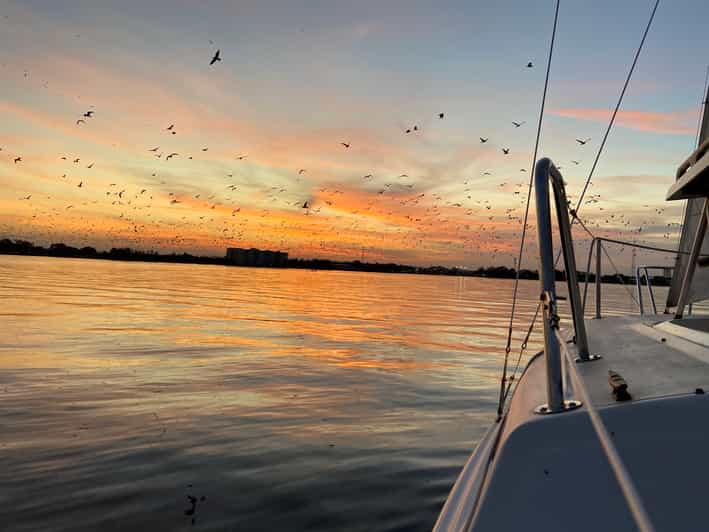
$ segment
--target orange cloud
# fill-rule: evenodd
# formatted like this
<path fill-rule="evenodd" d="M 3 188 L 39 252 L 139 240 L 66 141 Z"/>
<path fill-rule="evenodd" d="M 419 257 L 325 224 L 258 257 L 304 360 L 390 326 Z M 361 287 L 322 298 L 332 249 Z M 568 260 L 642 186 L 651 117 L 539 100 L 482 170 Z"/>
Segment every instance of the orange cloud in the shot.
<path fill-rule="evenodd" d="M 695 133 L 691 123 L 696 116 L 696 110 L 677 112 L 628 111 L 620 110 L 616 117 L 616 122 L 619 126 L 635 130 L 656 133 L 686 135 L 691 135 Z M 561 108 L 550 111 L 554 116 L 606 123 L 611 119 L 612 111 L 608 109 L 574 108 Z"/>

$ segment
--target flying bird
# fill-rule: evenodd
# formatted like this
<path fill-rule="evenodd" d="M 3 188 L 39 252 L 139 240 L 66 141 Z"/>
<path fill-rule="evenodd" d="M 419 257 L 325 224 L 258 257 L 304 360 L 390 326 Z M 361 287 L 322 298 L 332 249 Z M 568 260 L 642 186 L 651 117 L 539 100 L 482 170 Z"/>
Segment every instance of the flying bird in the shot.
<path fill-rule="evenodd" d="M 488 138 L 479 137 L 481 143 L 485 143 L 490 139 Z"/>
<path fill-rule="evenodd" d="M 579 165 L 580 163 L 580 161 L 572 160 L 571 161 L 572 163 L 576 165 Z"/>
<path fill-rule="evenodd" d="M 81 159 L 77 158 L 73 160 L 73 163 L 78 164 L 80 160 Z"/>
<path fill-rule="evenodd" d="M 91 118 L 93 116 L 94 112 L 93 110 L 89 110 L 82 115 L 87 118 Z"/>
<path fill-rule="evenodd" d="M 90 169 L 93 167 L 94 163 L 92 163 L 88 165 L 87 168 Z"/>
<path fill-rule="evenodd" d="M 174 124 L 172 124 L 167 128 L 165 129 L 168 131 L 172 131 L 174 127 Z"/>
<path fill-rule="evenodd" d="M 582 139 L 576 138 L 575 140 L 581 145 L 583 146 L 584 145 L 592 139 L 590 138 Z"/>
<path fill-rule="evenodd" d="M 211 60 L 209 64 L 210 66 L 217 62 L 217 61 L 221 61 L 220 53 L 220 49 L 218 49 Z"/>
<path fill-rule="evenodd" d="M 309 208 L 309 204 L 308 201 L 305 201 L 302 206 L 303 209 L 307 209 Z"/>
<path fill-rule="evenodd" d="M 79 125 L 84 123 L 86 122 L 82 119 L 79 119 L 76 121 L 76 125 Z"/>
<path fill-rule="evenodd" d="M 22 161 L 22 158 L 21 157 L 18 157 L 14 158 L 14 163 L 17 164 L 17 163 Z"/>
<path fill-rule="evenodd" d="M 81 182 L 76 186 L 79 188 L 81 188 L 83 184 L 83 181 L 79 181 Z"/>
<path fill-rule="evenodd" d="M 206 147 L 201 149 L 203 150 L 201 151 L 205 152 L 208 151 L 208 148 Z"/>
<path fill-rule="evenodd" d="M 502 152 L 506 155 L 509 154 L 510 149 L 508 148 L 502 148 Z"/>
<path fill-rule="evenodd" d="M 526 121 L 518 122 L 512 121 L 512 124 L 517 128 L 521 127 L 522 125 L 526 123 Z"/>
<path fill-rule="evenodd" d="M 159 149 L 159 147 L 154 147 L 156 148 L 150 149 L 147 151 L 153 152 L 157 152 Z"/>
<path fill-rule="evenodd" d="M 350 148 L 350 143 L 341 142 L 340 144 L 344 146 L 346 148 Z"/>
<path fill-rule="evenodd" d="M 242 160 L 248 157 L 246 156 L 248 155 L 241 155 L 236 157 L 237 160 Z"/>
<path fill-rule="evenodd" d="M 303 172 L 304 174 L 306 170 L 304 169 L 300 169 L 298 172 L 299 175 L 303 174 Z"/>
<path fill-rule="evenodd" d="M 533 64 L 530 60 L 527 64 L 527 68 L 532 68 L 533 66 Z"/>
<path fill-rule="evenodd" d="M 444 117 L 444 113 L 439 113 L 438 116 L 439 119 L 443 119 Z"/>

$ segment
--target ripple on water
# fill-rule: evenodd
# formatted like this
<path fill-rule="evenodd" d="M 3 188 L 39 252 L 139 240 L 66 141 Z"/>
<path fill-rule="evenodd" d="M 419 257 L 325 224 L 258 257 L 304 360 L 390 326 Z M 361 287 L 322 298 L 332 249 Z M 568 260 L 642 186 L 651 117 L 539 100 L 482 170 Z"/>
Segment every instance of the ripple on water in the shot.
<path fill-rule="evenodd" d="M 0 281 L 5 302 L 0 317 L 0 450 L 2 530 L 187 530 L 193 518 L 199 530 L 429 530 L 471 449 L 493 419 L 509 309 L 509 280 L 290 270 L 275 270 L 0 256 Z M 522 282 L 516 345 L 536 307 L 536 283 Z M 617 287 L 604 288 L 624 309 Z M 539 339 L 533 336 L 530 354 L 539 348 Z"/>

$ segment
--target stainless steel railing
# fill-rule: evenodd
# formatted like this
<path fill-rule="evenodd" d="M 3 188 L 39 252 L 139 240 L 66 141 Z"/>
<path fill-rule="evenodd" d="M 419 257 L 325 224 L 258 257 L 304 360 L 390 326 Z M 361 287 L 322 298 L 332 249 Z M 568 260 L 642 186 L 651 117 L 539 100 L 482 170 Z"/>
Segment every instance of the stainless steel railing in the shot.
<path fill-rule="evenodd" d="M 540 262 L 540 275 L 544 316 L 543 320 L 544 336 L 544 347 L 547 377 L 547 403 L 538 407 L 537 412 L 543 414 L 560 412 L 578 406 L 575 401 L 565 401 L 564 396 L 560 353 L 558 341 L 553 331 L 558 324 L 557 301 L 555 286 L 556 277 L 554 260 L 549 188 L 551 182 L 554 194 L 562 251 L 566 273 L 569 299 L 574 327 L 574 338 L 581 361 L 592 360 L 589 351 L 576 268 L 567 200 L 563 178 L 549 158 L 543 158 L 536 163 L 534 180 Z"/>
<path fill-rule="evenodd" d="M 644 305 L 643 298 L 642 281 L 645 280 L 645 284 L 652 309 L 652 314 L 657 314 L 657 308 L 652 285 L 652 279 L 648 272 L 651 270 L 659 270 L 665 272 L 673 270 L 673 267 L 669 266 L 659 266 L 643 265 L 637 267 L 635 273 L 638 302 L 640 315 L 644 315 Z"/>
<path fill-rule="evenodd" d="M 654 530 L 638 492 L 599 414 L 593 405 L 587 389 L 578 372 L 577 363 L 599 359 L 590 355 L 584 322 L 583 307 L 577 277 L 569 214 L 563 179 L 560 173 L 547 157 L 538 161 L 535 167 L 534 179 L 540 264 L 541 297 L 543 308 L 544 349 L 547 377 L 547 403 L 538 407 L 535 411 L 540 414 L 550 414 L 562 412 L 581 406 L 582 401 L 566 400 L 564 394 L 564 369 L 569 374 L 575 391 L 580 394 L 589 415 L 593 428 L 637 526 L 641 532 L 650 532 Z M 553 247 L 549 191 L 550 182 L 554 193 L 562 251 L 566 273 L 569 297 L 574 327 L 574 339 L 579 358 L 572 357 L 566 342 L 560 333 L 555 286 L 556 277 Z M 600 274 L 600 249 L 597 249 L 597 267 Z M 597 275 L 597 295 L 600 290 L 600 275 Z"/>
<path fill-rule="evenodd" d="M 594 274 L 595 296 L 595 309 L 594 316 L 597 320 L 602 317 L 602 254 L 606 251 L 602 243 L 616 244 L 633 248 L 665 253 L 676 255 L 683 252 L 672 249 L 664 248 L 604 237 L 593 237 L 589 249 L 584 277 L 584 287 L 582 301 L 582 307 L 585 312 L 586 306 L 588 289 L 591 272 L 591 263 L 595 253 L 595 270 Z M 668 269 L 672 269 L 672 266 L 649 266 L 646 268 L 653 269 L 659 268 Z M 653 295 L 651 298 L 654 312 L 657 313 Z M 638 295 L 638 305 L 642 308 L 641 295 Z M 641 308 L 640 312 L 642 315 L 645 310 Z M 636 284 L 638 283 L 636 274 Z"/>

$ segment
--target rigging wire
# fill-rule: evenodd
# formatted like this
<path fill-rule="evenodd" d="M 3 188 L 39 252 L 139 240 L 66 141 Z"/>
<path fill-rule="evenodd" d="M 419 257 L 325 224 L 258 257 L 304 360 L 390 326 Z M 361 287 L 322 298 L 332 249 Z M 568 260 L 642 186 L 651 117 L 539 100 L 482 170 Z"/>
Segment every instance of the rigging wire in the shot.
<path fill-rule="evenodd" d="M 702 98 L 704 98 L 700 106 L 695 137 L 695 149 L 699 148 L 699 138 L 704 107 L 709 104 L 709 96 L 707 96 L 707 87 L 709 83 L 709 65 L 708 65 L 705 79 L 704 88 L 702 94 Z"/>
<path fill-rule="evenodd" d="M 513 300 L 509 324 L 498 407 L 498 420 L 501 419 L 506 399 L 520 363 L 524 348 L 522 348 L 514 371 L 509 379 L 510 383 L 505 387 L 509 354 L 511 347 L 512 328 L 515 312 L 521 262 L 525 239 L 533 178 L 533 167 L 536 157 L 539 141 L 544 104 L 546 94 L 559 6 L 559 0 L 557 0 L 555 17 L 546 76 L 542 106 L 539 121 L 533 161 L 528 190 L 523 229 L 513 291 Z M 627 89 L 656 13 L 660 0 L 656 0 L 622 89 L 590 171 L 577 202 L 576 208 L 572 210 L 572 224 L 578 217 L 578 213 L 588 188 L 625 95 Z M 537 306 L 526 337 L 522 345 L 525 346 L 538 318 L 541 302 Z M 619 275 L 617 268 L 605 249 L 605 254 Z M 554 261 L 556 265 L 561 256 L 561 250 Z"/>
<path fill-rule="evenodd" d="M 508 332 L 501 380 L 497 414 L 498 414 L 498 421 L 501 417 L 504 404 L 506 376 L 512 337 L 513 325 L 516 307 L 522 259 L 527 230 L 527 226 L 535 164 L 539 145 L 549 79 L 555 39 L 559 12 L 560 0 L 556 0 L 556 4 L 552 31 L 549 50 L 544 86 L 541 103 L 534 149 L 531 165 L 530 176 L 527 193 L 527 197 L 525 210 L 519 251 L 516 264 L 516 268 L 512 299 L 512 303 L 508 328 Z"/>
<path fill-rule="evenodd" d="M 632 63 L 611 118 L 600 145 L 592 166 L 581 193 L 578 199 L 575 211 L 578 213 L 587 190 L 605 145 L 610 132 L 615 121 L 616 116 L 620 108 L 626 91 L 630 81 L 654 18 L 660 1 L 656 0 L 652 11 L 641 40 L 636 52 Z"/>

